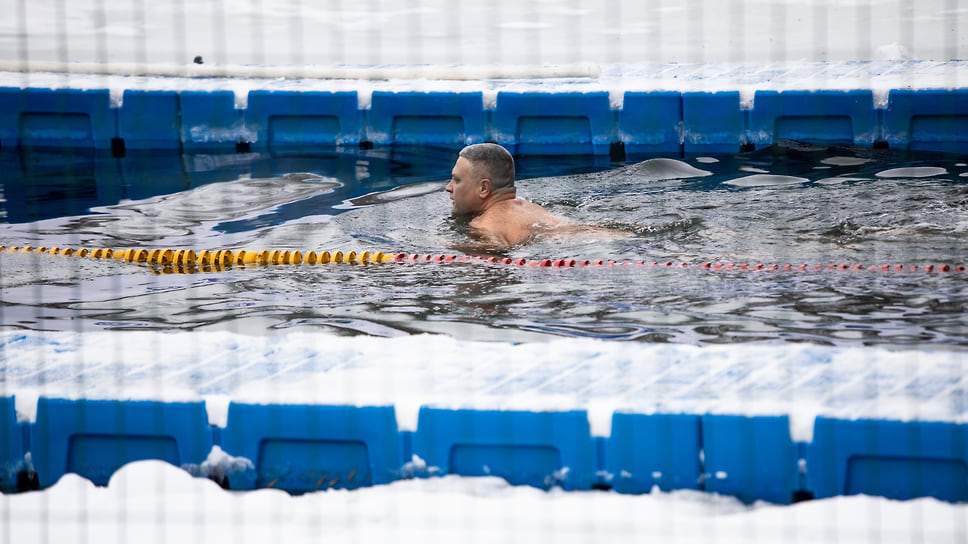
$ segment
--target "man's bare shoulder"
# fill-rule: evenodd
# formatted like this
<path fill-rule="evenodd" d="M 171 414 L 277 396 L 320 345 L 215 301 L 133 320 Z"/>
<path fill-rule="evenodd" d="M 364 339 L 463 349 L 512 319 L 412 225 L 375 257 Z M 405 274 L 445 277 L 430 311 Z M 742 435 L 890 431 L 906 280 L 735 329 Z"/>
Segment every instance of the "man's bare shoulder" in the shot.
<path fill-rule="evenodd" d="M 495 203 L 483 213 L 470 222 L 470 227 L 485 237 L 494 237 L 506 244 L 514 245 L 526 241 L 539 231 L 558 226 L 571 223 L 568 219 L 551 213 L 539 205 L 520 199 L 516 198 Z"/>
<path fill-rule="evenodd" d="M 477 218 L 483 221 L 500 223 L 515 222 L 526 224 L 540 223 L 546 225 L 556 225 L 571 222 L 566 218 L 554 214 L 537 204 L 517 198 L 496 203 L 484 213 Z"/>

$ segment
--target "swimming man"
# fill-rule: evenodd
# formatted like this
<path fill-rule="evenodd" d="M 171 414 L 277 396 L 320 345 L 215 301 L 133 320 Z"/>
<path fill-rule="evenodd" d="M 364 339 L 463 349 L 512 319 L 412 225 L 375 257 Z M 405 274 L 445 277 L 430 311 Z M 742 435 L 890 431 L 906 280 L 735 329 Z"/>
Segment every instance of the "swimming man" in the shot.
<path fill-rule="evenodd" d="M 575 225 L 574 221 L 553 214 L 536 204 L 517 198 L 514 184 L 515 170 L 512 155 L 500 145 L 489 143 L 468 145 L 460 153 L 452 172 L 452 177 L 445 189 L 451 196 L 453 202 L 452 215 L 456 217 L 470 217 L 469 226 L 473 235 L 486 242 L 503 245 L 517 245 L 528 242 L 539 232 L 552 231 L 562 227 Z"/>

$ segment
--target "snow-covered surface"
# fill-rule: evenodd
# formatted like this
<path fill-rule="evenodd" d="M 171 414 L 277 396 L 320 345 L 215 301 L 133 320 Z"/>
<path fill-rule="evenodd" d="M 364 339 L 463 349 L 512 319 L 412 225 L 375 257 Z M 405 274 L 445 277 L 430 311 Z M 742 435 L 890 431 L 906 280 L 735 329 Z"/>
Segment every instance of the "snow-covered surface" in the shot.
<path fill-rule="evenodd" d="M 34 88 L 109 89 L 112 107 L 122 107 L 124 90 L 228 90 L 234 92 L 236 108 L 245 109 L 249 92 L 254 90 L 356 92 L 360 109 L 368 109 L 374 91 L 405 92 L 481 92 L 483 108 L 494 109 L 500 92 L 608 92 L 611 109 L 622 109 L 625 92 L 649 91 L 706 92 L 739 91 L 742 109 L 752 109 L 755 104 L 754 95 L 757 90 L 872 90 L 875 108 L 887 108 L 890 89 L 959 89 L 968 86 L 968 61 L 957 60 L 944 62 L 908 60 L 904 61 L 740 63 L 706 64 L 640 64 L 560 67 L 561 73 L 589 73 L 580 77 L 550 77 L 554 70 L 520 68 L 507 72 L 520 77 L 494 77 L 502 71 L 486 67 L 469 68 L 425 67 L 412 69 L 404 67 L 371 67 L 349 72 L 350 79 L 306 78 L 303 69 L 275 67 L 277 71 L 289 70 L 289 77 L 266 78 L 250 77 L 213 78 L 134 76 L 84 71 L 84 66 L 72 67 L 70 72 L 31 72 L 3 71 L 0 64 L 0 86 Z M 245 67 L 225 67 L 226 71 L 247 74 L 252 71 Z M 427 75 L 436 75 L 441 79 L 428 79 Z M 476 72 L 482 79 L 472 79 Z"/>
<path fill-rule="evenodd" d="M 412 69 L 388 67 L 372 67 L 373 74 L 388 74 L 391 79 L 382 80 L 372 74 L 365 79 L 307 79 L 298 67 L 291 69 L 291 76 L 271 79 L 247 77 L 227 78 L 206 78 L 116 75 L 109 74 L 0 71 L 0 85 L 11 87 L 97 89 L 109 89 L 113 107 L 122 106 L 124 90 L 229 90 L 235 93 L 235 106 L 241 109 L 246 107 L 251 90 L 302 91 L 352 91 L 358 93 L 358 106 L 368 110 L 374 91 L 405 92 L 481 92 L 483 107 L 494 109 L 499 92 L 608 92 L 612 109 L 622 109 L 625 92 L 641 91 L 700 91 L 705 92 L 740 91 L 741 107 L 748 110 L 754 106 L 754 95 L 757 90 L 839 90 L 870 89 L 874 96 L 874 107 L 887 107 L 889 91 L 893 89 L 956 89 L 968 86 L 968 61 L 874 61 L 869 62 L 802 62 L 695 64 L 639 64 L 598 66 L 585 77 L 545 77 L 537 68 L 527 77 L 485 79 L 495 71 L 487 68 L 452 70 L 445 67 Z M 484 79 L 461 79 L 477 71 Z M 426 79 L 427 72 L 452 79 Z M 522 68 L 519 74 L 528 76 L 529 70 Z M 583 71 L 584 67 L 573 67 L 575 72 Z"/>
<path fill-rule="evenodd" d="M 876 107 L 885 108 L 889 89 L 948 89 L 968 87 L 968 33 L 958 31 L 968 23 L 968 9 L 951 0 L 837 0 L 759 0 L 746 2 L 655 0 L 544 0 L 487 2 L 434 0 L 354 3 L 269 0 L 231 3 L 167 1 L 110 5 L 94 0 L 16 2 L 11 16 L 0 19 L 0 86 L 110 89 L 114 106 L 120 106 L 124 89 L 235 91 L 237 107 L 243 108 L 252 89 L 357 91 L 361 108 L 368 108 L 372 91 L 483 92 L 485 107 L 494 108 L 497 92 L 609 92 L 612 108 L 620 108 L 625 91 L 740 91 L 743 108 L 752 108 L 755 90 L 872 89 Z M 69 64 L 71 71 L 50 72 L 49 63 Z M 196 55 L 204 59 L 201 66 L 191 64 Z M 231 77 L 191 77 L 222 73 Z"/>
<path fill-rule="evenodd" d="M 498 478 L 440 478 L 409 480 L 351 491 L 327 491 L 292 497 L 281 491 L 268 489 L 241 493 L 226 492 L 209 480 L 189 477 L 188 473 L 160 462 L 146 461 L 128 465 L 114 474 L 107 488 L 97 488 L 78 476 L 67 474 L 53 487 L 42 492 L 0 496 L 0 543 L 9 544 L 30 542 L 155 543 L 187 544 L 225 542 L 241 544 L 332 542 L 518 542 L 588 543 L 661 542 L 681 544 L 798 542 L 803 543 L 858 542 L 883 544 L 925 542 L 940 544 L 964 542 L 968 534 L 967 507 L 927 499 L 899 502 L 874 497 L 852 496 L 781 506 L 758 503 L 748 507 L 733 498 L 688 491 L 631 496 L 608 492 L 569 492 L 510 486 Z"/>
<path fill-rule="evenodd" d="M 303 65 L 493 65 L 660 62 L 693 63 L 915 59 L 942 61 L 958 58 L 968 46 L 968 33 L 958 31 L 968 20 L 968 9 L 957 0 L 689 0 L 493 0 L 373 0 L 362 2 L 331 0 L 316 2 L 281 0 L 197 1 L 169 0 L 111 3 L 95 0 L 11 2 L 0 24 L 0 59 L 105 62 L 189 63 L 198 55 L 208 64 Z"/>
<path fill-rule="evenodd" d="M 612 412 L 777 415 L 789 414 L 793 440 L 810 441 L 815 416 L 968 422 L 968 359 L 962 351 L 898 351 L 868 348 L 835 348 L 806 344 L 709 346 L 626 343 L 582 339 L 520 344 L 463 341 L 444 336 L 424 335 L 389 338 L 348 337 L 301 333 L 254 337 L 230 332 L 97 332 L 93 333 L 10 331 L 0 333 L 5 390 L 16 393 L 19 418 L 33 421 L 37 397 L 182 400 L 206 399 L 210 423 L 224 427 L 227 416 L 227 401 L 395 406 L 400 429 L 415 431 L 419 406 L 540 411 L 587 409 L 593 435 L 609 437 Z"/>

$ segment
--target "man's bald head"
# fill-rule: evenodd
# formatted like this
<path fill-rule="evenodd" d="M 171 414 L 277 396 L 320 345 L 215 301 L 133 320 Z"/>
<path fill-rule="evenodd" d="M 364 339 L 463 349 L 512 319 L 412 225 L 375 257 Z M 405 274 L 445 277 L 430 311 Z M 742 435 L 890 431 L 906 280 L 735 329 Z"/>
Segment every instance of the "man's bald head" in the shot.
<path fill-rule="evenodd" d="M 469 145 L 462 149 L 459 156 L 470 162 L 477 173 L 480 177 L 490 179 L 494 189 L 501 189 L 514 186 L 515 170 L 513 157 L 505 148 L 497 144 L 489 143 Z"/>

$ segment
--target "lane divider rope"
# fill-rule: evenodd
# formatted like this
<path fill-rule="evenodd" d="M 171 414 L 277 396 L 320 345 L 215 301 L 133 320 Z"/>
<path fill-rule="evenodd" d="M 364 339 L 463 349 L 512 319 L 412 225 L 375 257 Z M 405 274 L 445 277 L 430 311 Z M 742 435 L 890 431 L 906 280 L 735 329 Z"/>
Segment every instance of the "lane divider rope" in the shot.
<path fill-rule="evenodd" d="M 350 264 L 361 265 L 390 263 L 411 264 L 491 263 L 523 267 L 546 267 L 557 268 L 614 266 L 621 267 L 696 268 L 717 271 L 796 271 L 800 272 L 841 271 L 921 272 L 930 273 L 967 272 L 966 265 L 935 264 L 917 265 L 887 264 L 866 266 L 859 264 L 841 264 L 811 265 L 807 264 L 721 263 L 706 262 L 701 264 L 670 261 L 636 261 L 553 259 L 518 259 L 461 255 L 445 255 L 342 251 L 305 252 L 284 250 L 238 251 L 227 250 L 153 249 L 67 248 L 0 245 L 0 250 L 47 253 L 55 255 L 107 259 L 160 266 L 163 273 L 186 273 L 218 271 L 237 266 Z"/>
<path fill-rule="evenodd" d="M 225 268 L 244 265 L 294 265 L 305 264 L 309 265 L 333 263 L 358 264 L 362 265 L 384 263 L 394 261 L 395 255 L 364 251 L 358 253 L 354 251 L 317 252 L 313 251 L 306 252 L 282 250 L 266 250 L 258 251 L 204 250 L 197 252 L 190 249 L 150 249 L 139 248 L 121 249 L 99 248 L 92 249 L 84 248 L 76 249 L 72 248 L 17 246 L 6 247 L 0 244 L 0 250 L 28 252 L 37 252 L 50 254 L 98 259 L 111 259 L 134 263 L 142 263 L 167 267 L 212 267 Z"/>

